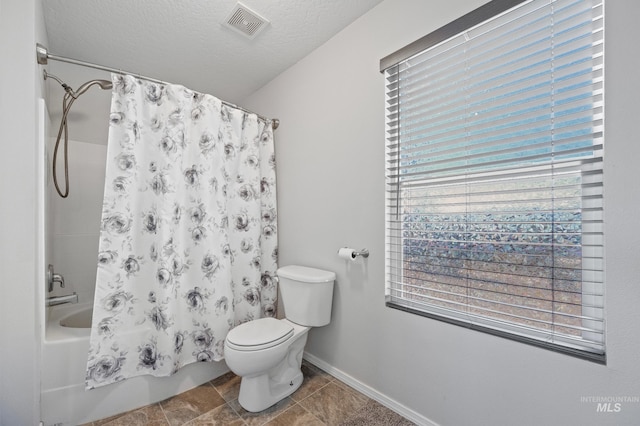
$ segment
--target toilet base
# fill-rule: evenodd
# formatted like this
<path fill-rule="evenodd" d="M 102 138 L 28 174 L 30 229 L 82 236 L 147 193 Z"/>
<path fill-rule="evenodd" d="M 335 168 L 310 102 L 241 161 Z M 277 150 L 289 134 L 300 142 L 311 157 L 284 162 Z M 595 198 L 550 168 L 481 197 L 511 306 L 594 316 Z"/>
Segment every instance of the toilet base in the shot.
<path fill-rule="evenodd" d="M 260 412 L 270 407 L 295 392 L 301 385 L 303 381 L 303 376 L 301 371 L 288 382 L 272 384 L 268 383 L 269 379 L 267 375 L 264 375 L 252 378 L 242 378 L 241 387 L 238 401 L 243 408 L 250 412 Z"/>
<path fill-rule="evenodd" d="M 301 366 L 303 351 L 307 338 L 306 330 L 296 341 L 292 343 L 285 359 L 272 369 L 260 375 L 242 377 L 238 401 L 243 408 L 250 412 L 259 412 L 266 409 L 295 392 L 301 385 L 304 379 L 301 370 Z"/>

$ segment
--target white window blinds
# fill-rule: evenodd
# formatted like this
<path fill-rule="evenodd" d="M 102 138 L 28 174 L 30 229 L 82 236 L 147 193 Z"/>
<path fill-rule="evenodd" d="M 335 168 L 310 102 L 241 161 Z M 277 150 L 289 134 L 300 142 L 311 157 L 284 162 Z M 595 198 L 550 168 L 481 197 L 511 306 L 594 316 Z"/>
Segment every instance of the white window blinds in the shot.
<path fill-rule="evenodd" d="M 387 191 L 387 305 L 597 361 L 604 362 L 603 177 L 603 4 L 596 0 L 535 0 L 522 3 L 390 66 L 383 63 L 387 90 Z"/>

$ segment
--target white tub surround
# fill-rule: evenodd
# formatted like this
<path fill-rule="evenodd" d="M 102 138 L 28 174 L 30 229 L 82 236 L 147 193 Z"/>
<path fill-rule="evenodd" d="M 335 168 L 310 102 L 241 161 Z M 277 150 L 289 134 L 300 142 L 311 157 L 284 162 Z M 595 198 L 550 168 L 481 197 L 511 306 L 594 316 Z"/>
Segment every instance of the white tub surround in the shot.
<path fill-rule="evenodd" d="M 225 362 L 200 363 L 192 364 L 180 370 L 173 376 L 166 378 L 157 378 L 150 376 L 141 376 L 89 391 L 85 391 L 85 374 L 89 344 L 89 328 L 63 327 L 60 322 L 84 316 L 93 308 L 91 304 L 58 305 L 47 309 L 48 317 L 42 354 L 42 397 L 41 418 L 45 425 L 77 425 L 104 418 L 150 404 L 157 402 L 205 383 L 228 372 Z"/>

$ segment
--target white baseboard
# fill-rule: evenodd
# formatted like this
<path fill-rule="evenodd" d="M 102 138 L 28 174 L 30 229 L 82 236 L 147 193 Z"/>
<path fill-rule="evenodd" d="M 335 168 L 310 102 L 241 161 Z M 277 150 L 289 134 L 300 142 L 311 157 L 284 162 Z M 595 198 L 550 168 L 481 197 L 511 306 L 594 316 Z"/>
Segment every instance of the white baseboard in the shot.
<path fill-rule="evenodd" d="M 340 370 L 332 366 L 308 352 L 304 352 L 304 359 L 345 383 L 365 395 L 399 414 L 418 425 L 425 426 L 438 426 L 438 424 L 381 393 Z"/>

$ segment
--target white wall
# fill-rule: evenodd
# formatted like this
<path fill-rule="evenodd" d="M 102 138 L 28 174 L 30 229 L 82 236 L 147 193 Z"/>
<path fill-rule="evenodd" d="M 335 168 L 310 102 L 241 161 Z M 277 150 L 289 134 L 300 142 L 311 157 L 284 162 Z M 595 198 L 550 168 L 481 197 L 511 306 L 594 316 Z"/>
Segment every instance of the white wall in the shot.
<path fill-rule="evenodd" d="M 634 73 L 640 66 L 636 45 L 640 32 L 636 19 L 640 14 L 640 2 L 629 0 L 609 0 L 606 6 L 606 202 L 607 341 L 608 365 L 604 366 L 387 308 L 384 302 L 384 78 L 379 72 L 379 59 L 486 2 L 482 0 L 386 0 L 317 50 L 242 102 L 244 106 L 282 121 L 276 133 L 279 200 L 280 264 L 305 264 L 338 272 L 331 325 L 311 331 L 307 352 L 439 425 L 498 425 L 639 424 L 640 403 L 625 402 L 618 413 L 596 413 L 596 402 L 581 402 L 581 396 L 640 396 L 640 308 L 640 262 L 638 257 L 640 192 L 635 162 L 640 156 L 640 146 L 634 133 L 640 84 Z M 338 247 L 369 248 L 371 256 L 365 263 L 347 264 L 335 256 Z"/>
<path fill-rule="evenodd" d="M 56 271 L 65 277 L 65 288 L 61 289 L 56 285 L 53 292 L 47 296 L 71 294 L 77 292 L 80 303 L 92 302 L 95 290 L 96 270 L 105 175 L 107 146 L 71 140 L 69 140 L 69 170 L 70 188 L 68 198 L 62 199 L 51 185 L 53 199 L 51 216 L 53 217 L 52 234 L 53 255 L 52 260 Z M 64 173 L 63 164 L 60 158 L 63 150 L 61 146 L 59 150 L 58 172 L 60 188 L 64 191 Z"/>
<path fill-rule="evenodd" d="M 38 195 L 38 128 L 37 99 L 42 96 L 43 90 L 35 58 L 35 41 L 46 43 L 40 0 L 0 0 L 0 126 L 2 130 L 0 160 L 0 404 L 0 425 L 36 425 L 39 419 L 39 397 L 40 310 L 36 308 L 36 297 L 42 294 L 38 286 L 43 285 L 42 266 L 44 259 L 38 258 Z"/>

